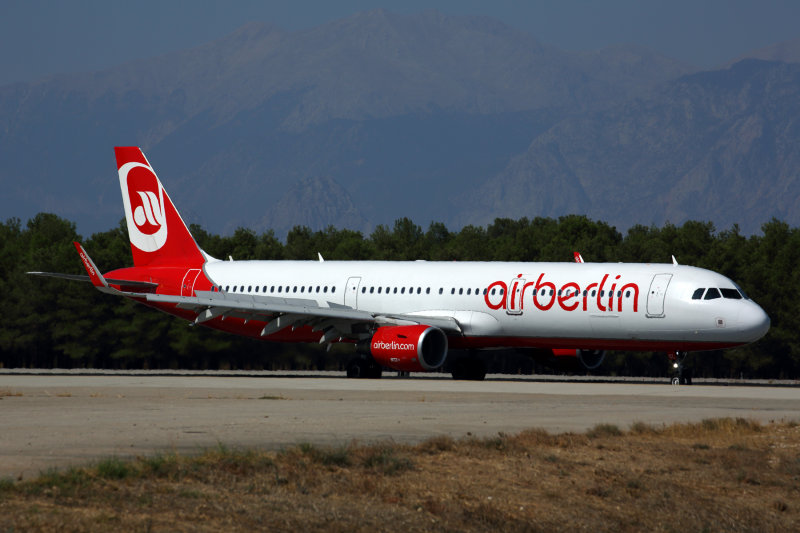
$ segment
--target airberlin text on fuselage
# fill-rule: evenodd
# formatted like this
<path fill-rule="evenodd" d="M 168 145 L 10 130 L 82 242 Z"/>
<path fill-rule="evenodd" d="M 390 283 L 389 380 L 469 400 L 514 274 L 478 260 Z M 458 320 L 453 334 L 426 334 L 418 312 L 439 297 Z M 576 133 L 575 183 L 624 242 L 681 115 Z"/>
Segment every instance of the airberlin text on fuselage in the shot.
<path fill-rule="evenodd" d="M 555 284 L 545 280 L 545 273 L 541 273 L 535 282 L 522 279 L 522 273 L 510 282 L 510 286 L 501 280 L 491 283 L 484 295 L 486 305 L 493 310 L 503 309 L 509 311 L 518 311 L 523 310 L 526 302 L 531 300 L 536 309 L 547 311 L 557 305 L 565 311 L 588 310 L 611 311 L 623 311 L 623 301 L 632 296 L 632 312 L 638 312 L 639 286 L 635 283 L 623 283 L 620 275 L 605 274 L 600 282 L 589 283 L 583 289 L 577 282 L 568 282 L 557 288 Z"/>

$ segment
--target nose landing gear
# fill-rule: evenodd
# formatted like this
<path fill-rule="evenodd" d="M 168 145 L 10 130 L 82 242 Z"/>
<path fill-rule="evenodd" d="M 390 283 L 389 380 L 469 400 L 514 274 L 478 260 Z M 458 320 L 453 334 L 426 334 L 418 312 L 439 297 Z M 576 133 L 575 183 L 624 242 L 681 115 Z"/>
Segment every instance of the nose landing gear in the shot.
<path fill-rule="evenodd" d="M 687 368 L 684 363 L 689 352 L 681 352 L 677 351 L 675 352 L 669 352 L 668 357 L 676 374 L 671 381 L 673 385 L 692 385 L 692 376 L 691 369 Z"/>

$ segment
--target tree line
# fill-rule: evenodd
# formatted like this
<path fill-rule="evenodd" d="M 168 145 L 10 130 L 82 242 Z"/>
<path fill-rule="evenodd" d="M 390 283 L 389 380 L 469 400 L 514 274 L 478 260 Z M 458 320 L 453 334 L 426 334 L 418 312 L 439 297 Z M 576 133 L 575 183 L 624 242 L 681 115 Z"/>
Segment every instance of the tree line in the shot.
<path fill-rule="evenodd" d="M 661 227 L 633 226 L 624 235 L 608 224 L 576 215 L 557 218 L 497 219 L 486 227 L 470 226 L 451 232 L 443 223 L 433 223 L 425 230 L 408 219 L 397 220 L 392 227 L 380 225 L 370 234 L 330 227 L 320 231 L 295 226 L 282 243 L 271 230 L 260 234 L 241 227 L 229 236 L 214 235 L 193 224 L 190 228 L 200 247 L 217 258 L 315 260 L 319 251 L 328 260 L 533 261 L 571 261 L 575 250 L 591 262 L 670 262 L 673 254 L 681 263 L 715 270 L 737 282 L 771 316 L 772 328 L 759 342 L 734 349 L 697 353 L 691 362 L 696 377 L 744 377 L 796 379 L 800 370 L 800 328 L 797 301 L 800 290 L 800 230 L 774 219 L 762 226 L 761 234 L 743 236 L 737 227 L 718 232 L 711 223 L 694 221 Z M 27 275 L 28 270 L 85 274 L 71 241 L 80 240 L 102 272 L 133 264 L 124 218 L 116 228 L 82 239 L 72 221 L 43 212 L 23 224 L 18 218 L 0 224 L 0 298 L 4 310 L 0 328 L 0 367 L 195 369 L 343 369 L 353 348 L 339 345 L 329 352 L 312 345 L 271 343 L 238 337 L 199 327 L 123 299 L 97 292 L 89 284 Z M 664 354 L 613 352 L 597 373 L 613 375 L 662 376 L 669 372 Z M 490 355 L 490 370 L 517 373 L 545 370 L 523 350 Z"/>

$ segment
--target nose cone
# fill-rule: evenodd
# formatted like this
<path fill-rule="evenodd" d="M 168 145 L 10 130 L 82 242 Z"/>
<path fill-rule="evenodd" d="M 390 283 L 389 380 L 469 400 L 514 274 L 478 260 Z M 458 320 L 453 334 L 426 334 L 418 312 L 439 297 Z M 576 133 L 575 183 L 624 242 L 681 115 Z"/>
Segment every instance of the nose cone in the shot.
<path fill-rule="evenodd" d="M 753 302 L 748 302 L 748 304 L 740 313 L 738 319 L 739 330 L 742 332 L 746 342 L 752 342 L 756 341 L 765 335 L 770 327 L 770 320 L 768 316 L 761 307 Z"/>

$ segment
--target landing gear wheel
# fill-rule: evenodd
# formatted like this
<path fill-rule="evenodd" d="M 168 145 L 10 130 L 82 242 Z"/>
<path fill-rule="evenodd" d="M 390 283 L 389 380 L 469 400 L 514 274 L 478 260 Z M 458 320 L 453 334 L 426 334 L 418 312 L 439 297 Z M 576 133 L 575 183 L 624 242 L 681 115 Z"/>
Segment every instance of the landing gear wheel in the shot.
<path fill-rule="evenodd" d="M 380 379 L 382 376 L 382 369 L 381 365 L 377 364 L 376 362 L 372 361 L 369 367 L 368 374 L 368 379 Z"/>
<path fill-rule="evenodd" d="M 349 362 L 346 367 L 346 374 L 348 378 L 361 378 L 365 377 L 366 367 L 366 360 L 356 359 Z"/>
<path fill-rule="evenodd" d="M 684 363 L 688 353 L 686 352 L 676 352 L 668 352 L 668 356 L 677 375 L 671 379 L 672 385 L 692 385 L 692 373 L 691 369 L 687 368 Z"/>
<path fill-rule="evenodd" d="M 347 377 L 352 378 L 365 379 L 363 378 L 376 379 L 381 378 L 382 372 L 382 367 L 374 361 L 364 358 L 356 358 L 349 362 L 346 368 Z"/>
<path fill-rule="evenodd" d="M 454 380 L 460 380 L 481 381 L 485 379 L 486 371 L 486 365 L 482 360 L 475 358 L 467 358 L 465 357 L 454 362 L 451 372 Z"/>

